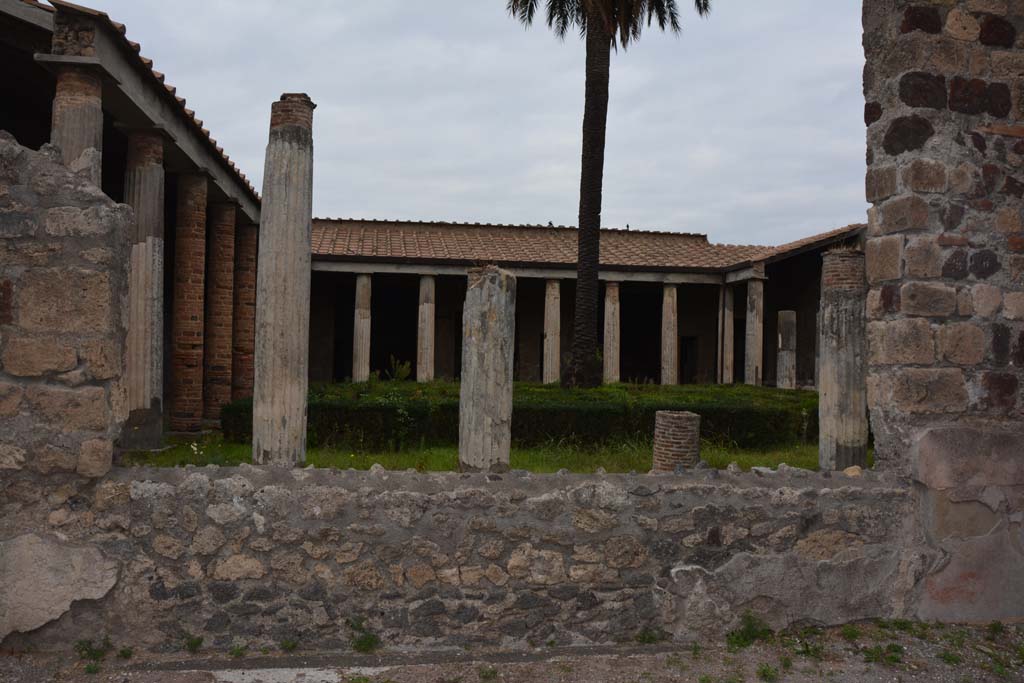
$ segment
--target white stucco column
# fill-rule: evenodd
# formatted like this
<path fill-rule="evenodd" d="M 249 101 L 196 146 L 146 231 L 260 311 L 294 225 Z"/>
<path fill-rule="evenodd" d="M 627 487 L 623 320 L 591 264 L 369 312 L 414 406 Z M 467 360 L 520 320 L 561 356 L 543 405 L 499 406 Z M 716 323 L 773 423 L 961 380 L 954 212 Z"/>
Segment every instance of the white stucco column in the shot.
<path fill-rule="evenodd" d="M 371 274 L 358 274 L 356 278 L 355 309 L 354 318 L 352 378 L 354 382 L 363 382 L 368 381 L 370 372 L 371 316 Z"/>
<path fill-rule="evenodd" d="M 546 282 L 544 317 L 544 345 L 543 368 L 543 382 L 550 384 L 560 382 L 560 348 L 561 326 L 560 280 L 551 279 Z"/>
<path fill-rule="evenodd" d="M 620 352 L 621 344 L 619 283 L 613 282 L 607 282 L 605 292 L 604 329 L 603 356 L 603 377 L 606 384 L 616 383 L 620 381 Z"/>
<path fill-rule="evenodd" d="M 722 292 L 722 335 L 720 348 L 722 356 L 721 363 L 721 374 L 720 383 L 725 384 L 732 384 L 734 380 L 734 328 L 735 324 L 734 309 L 734 291 L 730 285 L 724 285 Z"/>
<path fill-rule="evenodd" d="M 418 382 L 431 382 L 434 378 L 435 322 L 435 277 L 431 275 L 424 275 L 420 277 L 418 319 L 417 352 L 417 366 L 416 377 Z"/>
<path fill-rule="evenodd" d="M 763 381 L 763 346 L 764 324 L 764 281 L 760 279 L 752 279 L 747 282 L 747 307 L 745 349 L 745 383 L 749 385 L 760 385 Z"/>
<path fill-rule="evenodd" d="M 678 311 L 677 286 L 673 284 L 665 284 L 663 290 L 662 322 L 661 333 L 661 384 L 666 385 L 673 385 L 678 384 Z"/>

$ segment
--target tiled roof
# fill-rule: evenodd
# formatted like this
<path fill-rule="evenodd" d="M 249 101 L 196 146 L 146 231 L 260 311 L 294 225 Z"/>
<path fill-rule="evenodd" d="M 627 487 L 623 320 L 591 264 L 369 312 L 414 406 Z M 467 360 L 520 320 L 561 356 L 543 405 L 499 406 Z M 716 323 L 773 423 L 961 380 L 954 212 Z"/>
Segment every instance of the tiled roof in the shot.
<path fill-rule="evenodd" d="M 577 232 L 575 228 L 544 226 L 340 219 L 315 219 L 313 223 L 313 256 L 320 259 L 469 264 L 487 262 L 506 264 L 569 267 L 577 262 Z M 601 263 L 603 267 L 631 269 L 717 271 L 742 262 L 762 259 L 774 253 L 772 247 L 712 244 L 701 234 L 603 229 L 601 236 Z"/>
<path fill-rule="evenodd" d="M 153 61 L 141 55 L 141 47 L 139 43 L 129 40 L 126 36 L 126 26 L 111 19 L 105 12 L 59 0 L 51 0 L 52 6 L 92 16 L 105 21 L 116 35 L 120 37 L 120 41 L 127 54 L 132 57 L 144 75 L 150 78 L 155 90 L 162 93 L 174 104 L 186 121 L 195 131 L 200 140 L 204 142 L 216 157 L 221 158 L 225 167 L 234 174 L 256 202 L 260 200 L 256 190 L 237 166 L 211 136 L 210 131 L 203 127 L 203 120 L 196 118 L 194 111 L 186 107 L 186 100 L 176 95 L 176 87 L 166 84 L 164 74 L 153 69 Z M 51 12 L 55 11 L 54 7 L 43 4 L 37 0 L 20 0 L 25 4 Z"/>
<path fill-rule="evenodd" d="M 771 260 L 778 260 L 787 256 L 794 255 L 799 252 L 809 249 L 817 248 L 855 237 L 868 227 L 864 224 L 853 224 L 811 236 L 776 247 L 771 255 Z"/>

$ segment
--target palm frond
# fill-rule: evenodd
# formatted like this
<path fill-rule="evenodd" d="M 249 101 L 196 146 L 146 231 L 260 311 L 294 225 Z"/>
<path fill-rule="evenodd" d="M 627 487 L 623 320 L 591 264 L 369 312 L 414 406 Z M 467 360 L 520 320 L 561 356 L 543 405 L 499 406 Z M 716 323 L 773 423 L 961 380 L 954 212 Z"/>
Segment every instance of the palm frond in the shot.
<path fill-rule="evenodd" d="M 558 37 L 563 38 L 573 29 L 577 29 L 582 39 L 588 31 L 588 17 L 594 15 L 600 18 L 603 30 L 607 33 L 612 46 L 616 48 L 620 45 L 624 48 L 640 38 L 644 27 L 657 26 L 660 30 L 679 33 L 682 27 L 679 17 L 678 0 L 546 0 L 546 23 Z M 526 26 L 532 25 L 541 0 L 507 0 L 507 12 Z M 694 0 L 695 11 L 702 17 L 710 13 L 713 0 Z"/>

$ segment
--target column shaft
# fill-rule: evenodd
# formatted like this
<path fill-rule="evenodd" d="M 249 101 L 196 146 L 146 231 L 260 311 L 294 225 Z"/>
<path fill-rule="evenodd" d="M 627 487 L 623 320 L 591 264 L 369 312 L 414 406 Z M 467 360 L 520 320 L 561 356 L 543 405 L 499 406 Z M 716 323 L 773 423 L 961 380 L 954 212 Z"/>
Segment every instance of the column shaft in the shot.
<path fill-rule="evenodd" d="M 678 311 L 677 286 L 672 284 L 666 284 L 663 289 L 662 323 L 661 332 L 661 384 L 666 385 L 678 385 Z"/>
<path fill-rule="evenodd" d="M 546 281 L 544 317 L 544 331 L 543 382 L 548 384 L 559 383 L 561 369 L 560 364 L 561 321 L 560 280 L 552 279 Z"/>
<path fill-rule="evenodd" d="M 51 142 L 60 147 L 64 164 L 75 171 L 86 170 L 91 181 L 99 188 L 101 181 L 103 129 L 102 94 L 102 80 L 100 74 L 86 67 L 66 65 L 60 68 L 57 74 L 52 116 Z"/>
<path fill-rule="evenodd" d="M 175 239 L 174 288 L 172 320 L 172 380 L 170 424 L 173 431 L 196 431 L 200 430 L 203 410 L 204 291 L 205 269 L 207 178 L 199 174 L 183 174 L 178 179 L 177 219 Z"/>
<path fill-rule="evenodd" d="M 260 254 L 257 273 L 256 338 L 253 410 L 253 459 L 255 463 L 288 467 L 305 461 L 308 383 L 313 161 L 312 121 L 314 105 L 305 94 L 286 94 L 272 105 L 269 140 L 266 150 L 260 229 Z"/>
<path fill-rule="evenodd" d="M 236 232 L 232 327 L 232 400 L 251 398 L 253 394 L 254 372 L 256 283 L 257 276 L 258 226 L 250 224 L 237 227 Z"/>
<path fill-rule="evenodd" d="M 750 279 L 747 284 L 747 301 L 745 367 L 745 383 L 749 385 L 761 385 L 763 377 L 764 291 L 764 281 L 760 279 Z"/>
<path fill-rule="evenodd" d="M 722 322 L 721 352 L 722 356 L 721 363 L 722 372 L 720 380 L 722 384 L 732 384 L 735 380 L 734 368 L 735 358 L 734 342 L 735 328 L 734 297 L 734 291 L 731 285 L 724 285 L 722 292 L 723 307 Z"/>
<path fill-rule="evenodd" d="M 620 300 L 619 283 L 607 282 L 605 292 L 604 331 L 603 353 L 604 379 L 605 384 L 616 383 L 620 381 L 620 354 L 621 344 L 620 321 Z"/>
<path fill-rule="evenodd" d="M 420 278 L 418 317 L 417 354 L 417 366 L 416 377 L 418 382 L 428 382 L 434 380 L 435 328 L 435 276 L 425 275 Z"/>
<path fill-rule="evenodd" d="M 354 382 L 363 382 L 368 381 L 370 373 L 372 280 L 370 274 L 359 274 L 356 278 L 355 309 L 354 318 L 353 349 L 353 361 L 352 378 Z"/>
<path fill-rule="evenodd" d="M 206 300 L 204 367 L 204 418 L 212 420 L 219 420 L 221 407 L 231 401 L 233 352 L 234 260 L 236 209 L 235 204 L 219 203 L 210 207 L 208 273 Z"/>
<path fill-rule="evenodd" d="M 776 370 L 776 384 L 777 388 L 795 389 L 797 380 L 796 363 L 797 322 L 795 311 L 778 311 L 778 350 Z"/>

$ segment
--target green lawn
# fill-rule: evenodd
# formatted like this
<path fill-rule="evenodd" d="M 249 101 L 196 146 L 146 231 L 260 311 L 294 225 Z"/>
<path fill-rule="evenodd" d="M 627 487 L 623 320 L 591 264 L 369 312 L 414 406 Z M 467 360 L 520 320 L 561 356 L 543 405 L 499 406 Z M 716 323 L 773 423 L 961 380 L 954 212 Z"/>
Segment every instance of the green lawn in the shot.
<path fill-rule="evenodd" d="M 581 447 L 553 444 L 542 447 L 512 449 L 511 468 L 540 472 L 555 472 L 563 468 L 578 473 L 591 473 L 601 466 L 608 472 L 646 472 L 650 470 L 652 457 L 650 444 L 638 441 L 594 447 Z M 309 449 L 306 462 L 317 467 L 367 469 L 377 462 L 389 470 L 452 471 L 457 469 L 457 448 L 443 446 L 410 449 L 398 452 L 357 452 L 326 448 Z M 147 466 L 172 467 L 188 465 L 235 465 L 251 461 L 251 446 L 224 442 L 219 434 L 211 434 L 195 441 L 182 441 L 159 453 L 133 453 L 123 456 L 123 464 L 131 466 Z M 817 445 L 805 444 L 761 450 L 747 450 L 704 442 L 702 446 L 702 457 L 712 467 L 723 469 L 735 461 L 745 470 L 755 466 L 777 467 L 781 463 L 812 470 L 817 469 Z"/>

